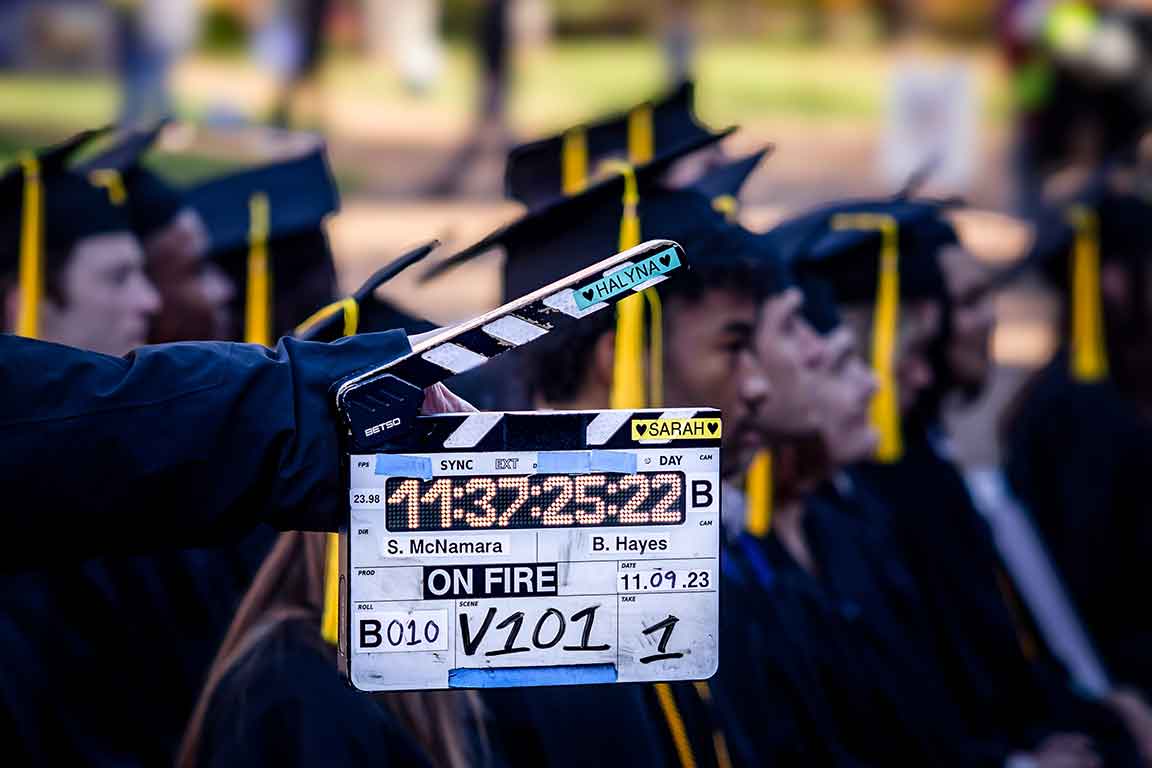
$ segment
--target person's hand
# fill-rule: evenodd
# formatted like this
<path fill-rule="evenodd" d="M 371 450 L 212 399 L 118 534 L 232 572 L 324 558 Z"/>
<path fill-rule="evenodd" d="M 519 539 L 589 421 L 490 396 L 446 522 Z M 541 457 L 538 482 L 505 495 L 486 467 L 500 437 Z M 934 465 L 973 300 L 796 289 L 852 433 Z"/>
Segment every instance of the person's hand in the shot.
<path fill-rule="evenodd" d="M 425 389 L 425 397 L 420 411 L 425 415 L 450 413 L 477 412 L 476 408 L 471 404 L 451 391 L 443 383 L 438 383 Z"/>
<path fill-rule="evenodd" d="M 1105 699 L 1109 705 L 1123 720 L 1139 749 L 1145 765 L 1152 766 L 1152 710 L 1139 692 L 1126 688 L 1118 688 L 1109 694 Z"/>
<path fill-rule="evenodd" d="M 1036 768 L 1101 768 L 1101 760 L 1094 750 L 1091 739 L 1083 734 L 1073 733 L 1057 733 L 1049 736 L 1032 751 L 1026 755 L 1027 764 Z"/>

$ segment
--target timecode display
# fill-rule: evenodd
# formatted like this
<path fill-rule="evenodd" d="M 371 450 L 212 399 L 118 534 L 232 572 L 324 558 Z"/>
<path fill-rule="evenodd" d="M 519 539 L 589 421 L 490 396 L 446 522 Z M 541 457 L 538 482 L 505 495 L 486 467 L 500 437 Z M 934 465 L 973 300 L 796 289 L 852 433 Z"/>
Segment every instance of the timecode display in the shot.
<path fill-rule="evenodd" d="M 671 525 L 682 523 L 685 518 L 685 479 L 682 472 L 661 473 L 498 476 L 450 476 L 427 480 L 395 478 L 388 479 L 383 490 L 386 527 L 391 531 L 427 531 L 620 526 Z"/>

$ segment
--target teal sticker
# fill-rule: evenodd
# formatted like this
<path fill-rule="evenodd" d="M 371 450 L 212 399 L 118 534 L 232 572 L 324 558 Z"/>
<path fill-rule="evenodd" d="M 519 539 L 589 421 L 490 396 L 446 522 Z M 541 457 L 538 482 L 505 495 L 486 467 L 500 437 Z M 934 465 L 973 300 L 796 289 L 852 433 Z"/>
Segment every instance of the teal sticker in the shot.
<path fill-rule="evenodd" d="M 578 308 L 582 310 L 630 290 L 635 286 L 664 274 L 680 266 L 680 262 L 675 248 L 670 248 L 635 264 L 624 267 L 590 284 L 575 290 L 575 301 Z"/>

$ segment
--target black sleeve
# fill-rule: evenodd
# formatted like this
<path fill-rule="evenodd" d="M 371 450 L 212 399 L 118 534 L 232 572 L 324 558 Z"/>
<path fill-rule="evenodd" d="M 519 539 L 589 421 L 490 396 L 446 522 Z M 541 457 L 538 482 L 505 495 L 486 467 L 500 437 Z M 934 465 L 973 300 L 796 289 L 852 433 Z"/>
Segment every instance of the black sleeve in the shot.
<path fill-rule="evenodd" d="M 332 416 L 330 385 L 351 374 L 409 352 L 407 337 L 400 331 L 355 336 L 329 345 L 284 339 L 274 351 L 256 345 L 198 342 L 145 347 L 122 359 L 0 334 L 0 488 L 5 488 L 5 541 L 0 570 L 18 570 L 52 558 L 105 555 L 214 544 L 235 538 L 261 521 L 281 529 L 334 530 L 344 504 L 338 435 Z"/>

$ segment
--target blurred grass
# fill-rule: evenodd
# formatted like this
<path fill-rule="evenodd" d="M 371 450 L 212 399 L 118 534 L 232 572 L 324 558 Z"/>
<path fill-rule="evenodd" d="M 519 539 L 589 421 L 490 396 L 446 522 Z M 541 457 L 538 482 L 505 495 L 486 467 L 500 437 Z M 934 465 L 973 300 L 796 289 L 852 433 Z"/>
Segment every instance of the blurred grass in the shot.
<path fill-rule="evenodd" d="M 882 118 L 887 75 L 894 54 L 862 45 L 818 48 L 764 43 L 705 40 L 700 47 L 697 60 L 699 109 L 702 119 L 716 126 L 754 120 L 807 120 L 866 125 Z M 621 108 L 660 92 L 665 87 L 662 52 L 656 40 L 565 42 L 519 55 L 511 106 L 513 125 L 526 134 L 548 131 Z M 347 55 L 333 55 L 324 72 L 325 99 L 344 106 L 344 114 L 366 113 L 372 133 L 387 141 L 391 121 L 406 120 L 432 133 L 441 126 L 466 126 L 474 108 L 475 59 L 463 45 L 448 46 L 441 78 L 426 94 L 408 91 L 390 64 Z M 0 72 L 0 161 L 8 161 L 16 150 L 114 119 L 118 101 L 115 85 L 109 77 L 28 76 Z M 273 82 L 243 55 L 204 55 L 185 62 L 178 76 L 180 115 L 195 118 L 224 111 L 250 121 L 261 121 L 270 101 Z M 990 52 L 978 50 L 973 53 L 984 120 L 1000 121 L 1008 114 L 1006 89 Z M 180 178 L 193 178 L 214 170 L 212 158 L 183 155 L 160 159 L 161 166 Z M 330 125 L 330 138 L 339 141 L 342 125 Z"/>

